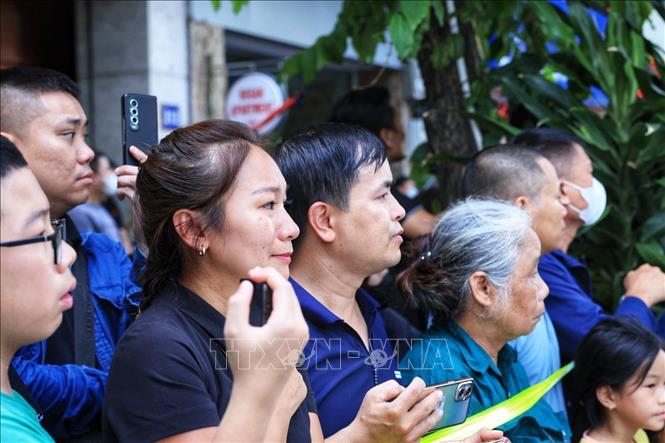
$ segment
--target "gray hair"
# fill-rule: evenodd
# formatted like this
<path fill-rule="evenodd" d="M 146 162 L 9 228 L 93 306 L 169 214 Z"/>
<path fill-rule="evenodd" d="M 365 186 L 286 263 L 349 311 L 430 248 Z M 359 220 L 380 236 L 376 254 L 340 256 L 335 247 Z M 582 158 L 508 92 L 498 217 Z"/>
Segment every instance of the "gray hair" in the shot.
<path fill-rule="evenodd" d="M 428 308 L 436 318 L 451 319 L 464 310 L 466 297 L 471 293 L 469 281 L 472 274 L 479 271 L 484 272 L 501 297 L 500 304 L 504 304 L 510 294 L 510 283 L 521 254 L 521 247 L 531 231 L 531 218 L 525 211 L 507 202 L 488 199 L 470 198 L 451 206 L 437 223 L 420 255 L 400 277 L 400 284 L 413 303 Z"/>

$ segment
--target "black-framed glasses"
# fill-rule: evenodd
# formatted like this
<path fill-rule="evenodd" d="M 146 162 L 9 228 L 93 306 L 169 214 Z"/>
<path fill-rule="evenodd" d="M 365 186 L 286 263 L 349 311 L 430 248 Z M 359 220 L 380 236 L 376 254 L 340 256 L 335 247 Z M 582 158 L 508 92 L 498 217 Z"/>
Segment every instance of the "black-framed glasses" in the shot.
<path fill-rule="evenodd" d="M 0 243 L 0 247 L 14 247 L 43 242 L 51 242 L 54 254 L 54 264 L 57 265 L 61 263 L 62 259 L 62 242 L 65 236 L 65 223 L 64 219 L 58 219 L 51 222 L 54 231 L 52 234 L 45 236 L 38 236 L 24 239 L 5 242 Z"/>

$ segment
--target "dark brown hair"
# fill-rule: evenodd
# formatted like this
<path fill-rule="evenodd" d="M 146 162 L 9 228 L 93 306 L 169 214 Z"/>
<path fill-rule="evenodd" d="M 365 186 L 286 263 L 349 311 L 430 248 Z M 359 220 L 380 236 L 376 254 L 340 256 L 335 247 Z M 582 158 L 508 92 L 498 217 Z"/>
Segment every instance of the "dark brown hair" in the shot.
<path fill-rule="evenodd" d="M 224 201 L 244 160 L 247 156 L 251 145 L 260 145 L 257 132 L 241 123 L 223 120 L 208 120 L 175 130 L 153 147 L 146 162 L 142 166 L 137 178 L 137 191 L 134 202 L 135 212 L 144 242 L 149 252 L 141 280 L 144 299 L 141 307 L 146 309 L 164 283 L 180 276 L 186 252 L 173 224 L 172 217 L 177 210 L 188 209 L 200 212 L 200 221 L 204 229 L 220 230 L 224 221 Z"/>

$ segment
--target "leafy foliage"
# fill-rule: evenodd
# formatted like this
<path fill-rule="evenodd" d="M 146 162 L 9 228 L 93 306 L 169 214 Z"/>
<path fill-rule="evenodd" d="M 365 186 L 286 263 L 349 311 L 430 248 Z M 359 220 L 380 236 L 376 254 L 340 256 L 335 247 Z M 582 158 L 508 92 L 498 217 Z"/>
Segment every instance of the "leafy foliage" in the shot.
<path fill-rule="evenodd" d="M 568 15 L 547 2 L 531 2 L 527 7 L 536 10 L 543 38 L 556 43 L 558 51 L 550 53 L 544 50 L 538 35 L 521 34 L 529 52 L 520 55 L 514 52 L 514 41 L 506 40 L 496 45 L 494 53 L 514 53 L 511 63 L 489 74 L 487 81 L 477 92 L 475 102 L 487 101 L 488 91 L 499 84 L 508 98 L 512 108 L 524 107 L 537 124 L 568 129 L 583 140 L 594 164 L 594 174 L 606 187 L 608 194 L 608 208 L 602 221 L 593 227 L 582 231 L 580 239 L 572 245 L 573 254 L 585 257 L 589 263 L 598 297 L 609 307 L 613 307 L 621 295 L 625 273 L 644 261 L 665 268 L 665 85 L 663 81 L 665 66 L 662 56 L 641 34 L 642 25 L 654 7 L 648 2 L 594 2 L 594 7 L 607 14 L 607 24 L 604 33 L 600 31 L 581 2 L 569 2 Z M 510 137 L 517 130 L 494 113 L 473 116 L 486 132 Z M 592 86 L 607 95 L 607 107 L 594 112 L 586 105 Z M 553 80 L 553 72 L 567 76 L 567 88 L 562 87 Z"/>
<path fill-rule="evenodd" d="M 328 63 L 341 64 L 349 42 L 362 62 L 372 62 L 378 43 L 391 42 L 400 58 L 404 60 L 427 53 L 432 67 L 441 71 L 457 58 L 465 57 L 468 66 L 478 61 L 469 59 L 468 40 L 455 33 L 435 40 L 434 48 L 425 48 L 423 36 L 454 16 L 461 26 L 472 27 L 483 67 L 490 60 L 510 59 L 509 63 L 493 71 L 481 67 L 472 86 L 472 97 L 467 101 L 476 111 L 459 110 L 481 127 L 486 146 L 515 135 L 520 130 L 498 114 L 496 104 L 490 97 L 493 88 L 500 87 L 514 113 L 520 110 L 528 117 L 519 126 L 543 125 L 568 129 L 583 139 L 594 166 L 594 174 L 607 188 L 609 205 L 602 221 L 590 229 L 581 231 L 581 238 L 573 244 L 573 254 L 585 257 L 589 263 L 596 292 L 608 308 L 614 307 L 621 294 L 624 274 L 643 261 L 665 268 L 665 85 L 663 81 L 665 66 L 662 55 L 642 36 L 642 25 L 654 8 L 663 17 L 665 8 L 657 1 L 569 0 L 567 13 L 546 1 L 498 0 L 491 2 L 476 0 L 457 1 L 455 13 L 447 12 L 444 0 L 346 0 L 333 30 L 316 41 L 314 45 L 288 59 L 282 67 L 282 77 L 301 75 L 307 83 Z M 435 170 L 438 164 L 464 161 L 463 156 L 449 153 L 429 156 L 425 145 L 416 154 L 413 170 L 422 176 Z M 606 108 L 599 113 L 591 110 L 586 104 L 592 87 L 602 91 L 609 99 Z M 607 15 L 607 27 L 601 32 L 589 14 L 593 9 Z M 567 78 L 567 88 L 560 86 L 555 80 L 563 74 Z M 247 0 L 235 0 L 234 10 L 241 8 Z M 425 81 L 428 96 L 437 89 Z"/>
<path fill-rule="evenodd" d="M 443 24 L 445 9 L 442 1 L 430 0 L 411 0 L 353 1 L 345 1 L 332 32 L 319 38 L 314 45 L 288 59 L 281 70 L 284 76 L 302 75 L 306 82 L 311 82 L 318 71 L 324 67 L 326 63 L 341 63 L 349 41 L 362 62 L 372 62 L 378 43 L 392 42 L 399 58 L 405 60 L 416 56 L 420 48 L 423 33 L 429 29 L 432 14 L 439 23 Z M 440 49 L 439 53 L 446 54 L 446 49 Z M 439 60 L 432 61 L 441 64 Z"/>

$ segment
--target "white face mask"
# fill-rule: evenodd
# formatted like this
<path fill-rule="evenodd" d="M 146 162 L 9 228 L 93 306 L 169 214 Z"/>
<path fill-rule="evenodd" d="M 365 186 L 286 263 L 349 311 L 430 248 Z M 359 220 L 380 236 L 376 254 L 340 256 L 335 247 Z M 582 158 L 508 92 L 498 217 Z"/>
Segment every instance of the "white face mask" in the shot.
<path fill-rule="evenodd" d="M 605 211 L 607 200 L 606 191 L 602 183 L 594 177 L 592 177 L 592 186 L 584 188 L 566 180 L 562 180 L 567 184 L 579 190 L 582 197 L 587 203 L 588 207 L 582 210 L 571 204 L 568 206 L 578 213 L 580 218 L 584 223 L 586 225 L 591 225 L 597 222 Z"/>
<path fill-rule="evenodd" d="M 115 196 L 117 191 L 118 185 L 118 178 L 113 172 L 105 177 L 104 182 L 104 192 L 106 196 L 111 197 Z"/>

